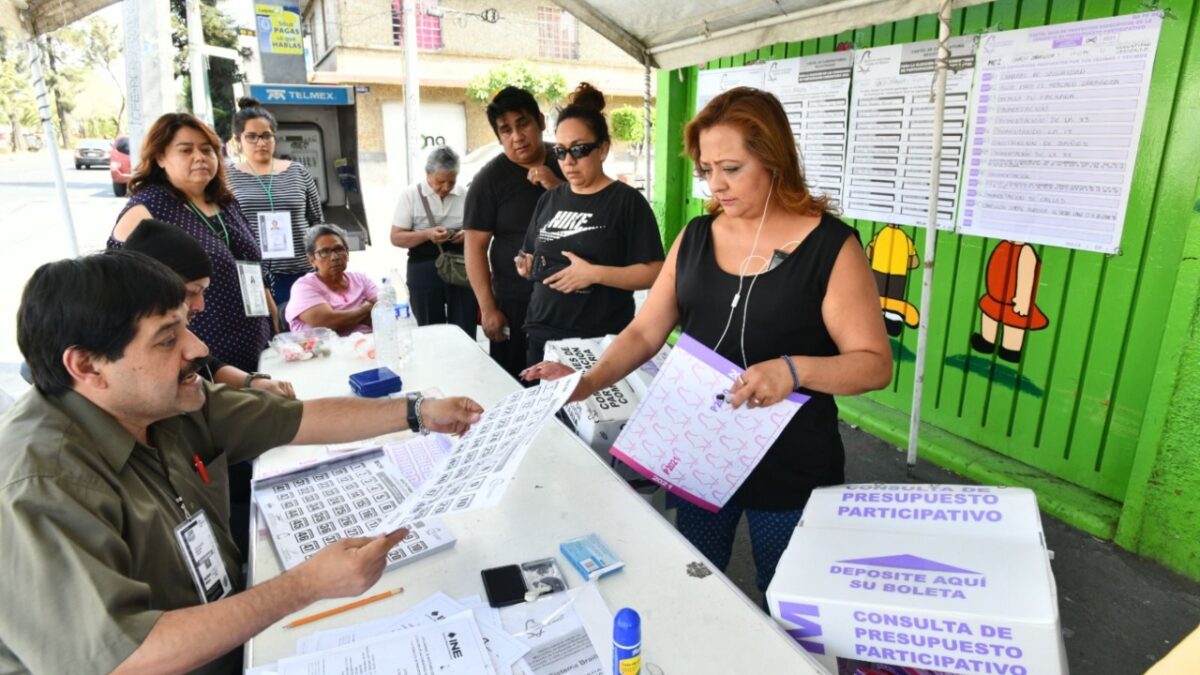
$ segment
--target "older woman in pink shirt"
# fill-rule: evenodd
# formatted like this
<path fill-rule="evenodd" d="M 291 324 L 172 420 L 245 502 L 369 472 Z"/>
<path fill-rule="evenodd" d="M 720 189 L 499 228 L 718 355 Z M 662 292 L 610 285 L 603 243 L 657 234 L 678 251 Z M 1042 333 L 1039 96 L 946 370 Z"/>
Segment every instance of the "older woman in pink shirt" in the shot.
<path fill-rule="evenodd" d="M 323 223 L 311 227 L 305 234 L 305 248 L 309 261 L 316 269 L 297 280 L 292 287 L 291 297 L 286 306 L 285 316 L 293 332 L 312 327 L 323 327 L 331 329 L 342 335 L 371 331 L 371 310 L 377 299 L 378 293 L 376 284 L 366 275 L 348 271 L 349 251 L 345 230 L 335 225 Z"/>

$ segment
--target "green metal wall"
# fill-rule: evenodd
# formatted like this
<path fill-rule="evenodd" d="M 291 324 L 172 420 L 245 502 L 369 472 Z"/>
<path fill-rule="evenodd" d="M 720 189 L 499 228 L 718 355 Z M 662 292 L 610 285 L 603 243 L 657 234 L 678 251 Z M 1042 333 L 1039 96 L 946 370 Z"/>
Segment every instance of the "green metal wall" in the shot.
<path fill-rule="evenodd" d="M 1027 333 L 1022 361 L 1014 365 L 971 350 L 968 340 L 980 326 L 979 298 L 984 295 L 987 260 L 998 240 L 938 233 L 923 414 L 925 422 L 1115 501 L 1124 500 L 1154 378 L 1172 291 L 1177 275 L 1198 172 L 1195 156 L 1200 111 L 1179 108 L 1185 89 L 1198 87 L 1200 65 L 1189 47 L 1198 26 L 1197 0 L 1172 2 L 1162 29 L 1120 254 L 1113 256 L 1042 246 L 1035 247 L 1042 263 L 1036 303 L 1050 319 L 1047 329 Z M 703 212 L 702 202 L 690 198 L 690 163 L 680 158 L 682 127 L 693 114 L 696 68 L 661 73 L 658 93 L 656 206 L 668 242 L 690 218 Z M 1139 0 L 1001 0 L 955 11 L 952 26 L 955 35 L 1031 27 L 1147 11 Z M 707 63 L 706 68 L 733 67 L 755 61 L 828 53 L 846 41 L 860 48 L 936 39 L 937 18 L 927 15 L 803 42 L 776 45 Z M 868 395 L 876 403 L 907 413 L 911 406 L 917 330 L 906 328 L 893 342 L 896 372 L 889 389 Z M 851 219 L 866 244 L 883 223 Z M 909 276 L 908 302 L 920 306 L 920 269 Z M 924 229 L 904 227 L 923 255 Z M 1190 151 L 1170 152 L 1182 144 Z"/>

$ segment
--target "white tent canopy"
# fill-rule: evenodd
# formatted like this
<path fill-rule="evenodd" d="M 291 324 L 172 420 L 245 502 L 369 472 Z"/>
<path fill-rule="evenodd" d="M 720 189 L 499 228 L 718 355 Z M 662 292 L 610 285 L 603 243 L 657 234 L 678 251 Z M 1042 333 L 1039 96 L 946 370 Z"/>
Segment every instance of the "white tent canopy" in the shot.
<path fill-rule="evenodd" d="M 940 0 L 723 0 L 648 2 L 644 0 L 555 0 L 558 4 L 641 62 L 661 69 L 674 69 L 775 44 L 828 36 L 848 30 L 924 15 L 938 15 Z M 991 0 L 954 0 L 952 8 L 981 4 Z"/>

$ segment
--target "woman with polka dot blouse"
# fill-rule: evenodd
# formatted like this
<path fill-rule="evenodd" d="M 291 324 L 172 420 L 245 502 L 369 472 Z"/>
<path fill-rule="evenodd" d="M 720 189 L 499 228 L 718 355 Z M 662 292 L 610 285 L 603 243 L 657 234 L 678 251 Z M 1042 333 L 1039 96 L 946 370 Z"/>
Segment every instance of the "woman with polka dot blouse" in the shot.
<path fill-rule="evenodd" d="M 189 328 L 205 343 L 216 358 L 248 372 L 256 371 L 260 354 L 269 342 L 276 319 L 276 308 L 262 279 L 257 279 L 271 316 L 248 316 L 239 280 L 238 262 L 261 263 L 260 249 L 236 199 L 228 189 L 219 153 L 220 141 L 211 128 L 190 114 L 168 113 L 157 120 L 144 138 L 139 164 L 129 182 L 130 200 L 120 215 L 108 241 L 108 248 L 119 248 L 142 220 L 150 218 L 175 225 L 197 240 L 213 260 L 213 272 L 206 298 L 206 311 L 196 316 Z"/>

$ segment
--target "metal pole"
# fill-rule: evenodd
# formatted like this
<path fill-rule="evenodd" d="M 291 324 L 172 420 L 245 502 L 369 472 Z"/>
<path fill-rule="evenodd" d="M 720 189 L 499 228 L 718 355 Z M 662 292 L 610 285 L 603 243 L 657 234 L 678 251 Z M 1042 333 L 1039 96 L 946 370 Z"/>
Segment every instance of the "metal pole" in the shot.
<path fill-rule="evenodd" d="M 192 96 L 192 113 L 210 126 L 214 125 L 207 83 L 207 73 L 201 9 L 199 0 L 186 0 L 185 8 L 188 36 L 190 81 Z"/>
<path fill-rule="evenodd" d="M 35 39 L 29 39 L 28 46 L 30 69 L 33 79 L 45 140 L 44 144 L 50 155 L 57 194 L 58 194 L 63 221 L 70 257 L 78 257 L 79 250 L 67 191 L 57 145 L 48 96 L 41 65 L 40 48 Z"/>
<path fill-rule="evenodd" d="M 420 88 L 418 73 L 416 14 L 416 0 L 404 0 L 402 13 L 405 61 L 405 98 L 406 156 L 407 182 L 412 183 L 417 181 L 420 174 L 421 159 L 419 155 L 421 150 L 419 124 Z"/>
<path fill-rule="evenodd" d="M 946 81 L 950 55 L 948 44 L 950 36 L 951 0 L 942 0 L 939 11 L 939 41 L 935 73 L 933 97 L 934 109 L 932 159 L 930 174 L 930 186 L 921 297 L 912 407 L 908 440 L 907 465 L 910 471 L 916 465 L 927 347 L 929 317 L 932 294 L 932 285 L 935 257 L 939 192 L 944 122 Z"/>
<path fill-rule="evenodd" d="M 650 56 L 648 52 L 643 52 L 644 66 L 644 132 L 643 151 L 645 155 L 645 166 L 644 193 L 647 200 L 652 200 L 652 168 L 653 164 L 650 151 L 652 144 L 651 78 L 652 74 Z"/>

